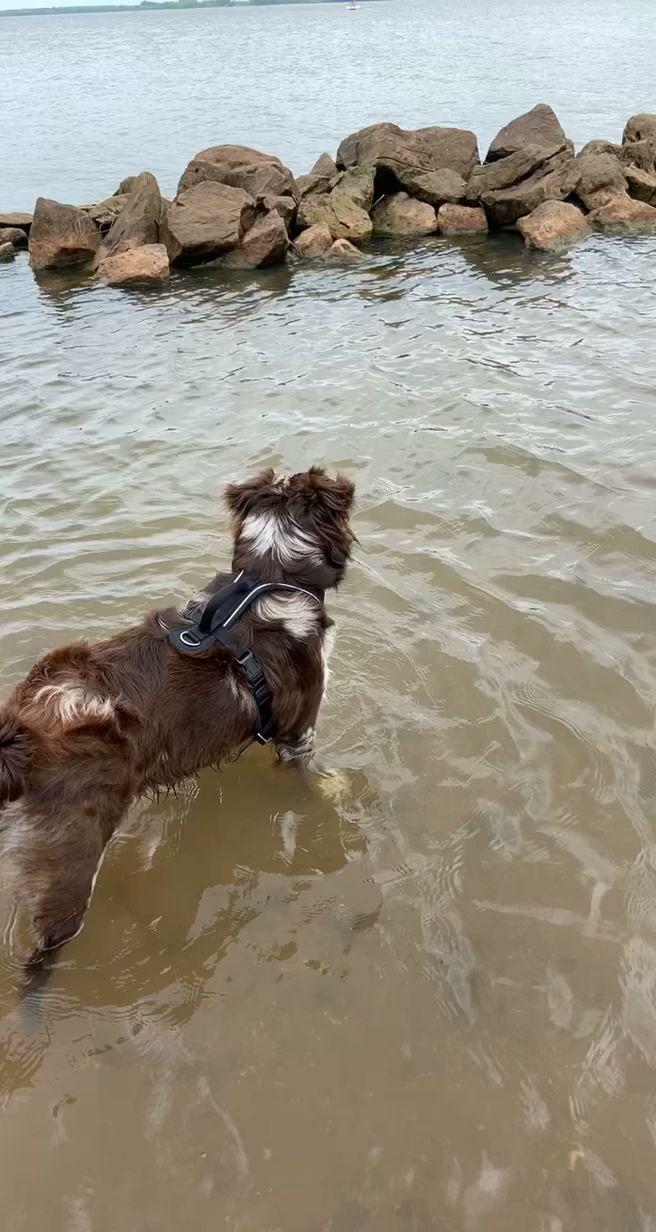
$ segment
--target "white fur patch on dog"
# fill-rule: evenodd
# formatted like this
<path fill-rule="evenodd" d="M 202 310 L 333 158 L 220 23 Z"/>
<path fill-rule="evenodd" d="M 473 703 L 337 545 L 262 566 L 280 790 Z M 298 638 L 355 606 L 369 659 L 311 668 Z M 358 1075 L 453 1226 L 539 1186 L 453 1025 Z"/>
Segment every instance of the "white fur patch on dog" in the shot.
<path fill-rule="evenodd" d="M 70 683 L 68 684 L 43 686 L 34 694 L 34 700 L 43 704 L 54 708 L 58 716 L 66 725 L 90 718 L 111 719 L 114 714 L 114 705 L 111 699 L 99 697 L 90 690 L 80 685 Z"/>
<path fill-rule="evenodd" d="M 263 556 L 271 553 L 284 565 L 290 565 L 305 559 L 308 563 L 319 565 L 323 564 L 323 555 L 318 544 L 314 538 L 299 527 L 288 525 L 277 517 L 273 510 L 260 513 L 249 514 L 244 521 L 241 530 L 241 537 L 249 541 L 255 555 Z"/>
<path fill-rule="evenodd" d="M 319 607 L 314 599 L 299 593 L 288 593 L 281 592 L 268 595 L 258 600 L 255 608 L 256 614 L 261 620 L 281 622 L 285 631 L 290 635 L 302 640 L 306 639 L 316 632 L 318 625 Z"/>
<path fill-rule="evenodd" d="M 334 648 L 336 637 L 336 627 L 333 625 L 328 628 L 325 631 L 321 649 L 323 672 L 323 677 L 322 700 L 325 698 L 330 677 L 330 672 L 329 661 Z"/>

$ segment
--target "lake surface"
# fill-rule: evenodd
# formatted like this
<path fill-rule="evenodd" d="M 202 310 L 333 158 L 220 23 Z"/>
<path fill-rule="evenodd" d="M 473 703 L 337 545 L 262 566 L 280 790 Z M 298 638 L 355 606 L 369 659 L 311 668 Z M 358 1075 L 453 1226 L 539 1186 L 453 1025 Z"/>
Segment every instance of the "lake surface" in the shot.
<path fill-rule="evenodd" d="M 217 497 L 224 483 L 260 467 L 340 466 L 358 482 L 357 556 L 342 592 L 329 604 L 340 631 L 318 745 L 338 776 L 308 785 L 272 767 L 269 750 L 253 749 L 219 776 L 207 773 L 175 799 L 139 805 L 106 856 L 83 933 L 69 945 L 30 1021 L 16 1003 L 17 974 L 6 948 L 0 960 L 0 1191 L 3 1232 L 498 1232 L 656 1232 L 656 757 L 654 752 L 656 525 L 656 240 L 589 239 L 564 258 L 530 257 L 512 236 L 500 240 L 374 247 L 356 269 L 309 268 L 230 277 L 210 269 L 176 277 L 163 294 L 120 294 L 68 275 L 33 280 L 24 256 L 0 271 L 2 690 L 10 688 L 41 650 L 78 635 L 105 635 L 151 607 L 185 597 L 228 557 L 227 525 Z M 38 191 L 76 202 L 111 192 L 123 175 L 149 166 L 169 192 L 188 158 L 207 143 L 242 140 L 281 154 L 299 172 L 354 127 L 377 119 L 470 124 L 485 143 L 501 123 L 540 99 L 552 102 L 573 138 L 617 137 L 631 112 L 656 109 L 652 4 L 487 5 L 469 0 L 459 6 L 383 4 L 348 13 L 340 6 L 3 20 L 0 26 L 0 206 L 29 209 Z"/>

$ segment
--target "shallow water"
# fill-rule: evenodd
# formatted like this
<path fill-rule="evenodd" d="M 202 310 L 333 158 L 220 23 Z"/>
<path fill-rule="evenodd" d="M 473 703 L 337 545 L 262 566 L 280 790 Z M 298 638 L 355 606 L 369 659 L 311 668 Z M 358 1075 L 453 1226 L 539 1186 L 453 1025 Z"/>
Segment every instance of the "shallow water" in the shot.
<path fill-rule="evenodd" d="M 0 271 L 3 690 L 17 680 L 40 650 L 79 634 L 104 635 L 152 606 L 188 595 L 228 554 L 218 494 L 224 482 L 266 464 L 297 469 L 315 460 L 344 468 L 358 482 L 357 557 L 342 593 L 329 604 L 340 631 L 318 745 L 337 774 L 308 786 L 273 768 L 268 750 L 253 749 L 219 776 L 208 773 L 176 799 L 138 806 L 106 857 L 84 931 L 71 943 L 29 1019 L 16 1008 L 16 972 L 6 950 L 0 964 L 0 1192 L 5 1232 L 172 1232 L 182 1227 L 249 1232 L 653 1232 L 656 1228 L 656 894 L 653 595 L 656 577 L 655 240 L 590 239 L 564 258 L 532 258 L 512 239 L 375 248 L 357 268 L 278 271 L 229 278 L 210 269 L 176 277 L 166 293 L 124 295 L 65 275 L 33 280 L 24 257 Z M 357 118 L 353 63 L 340 90 L 315 57 L 307 131 L 282 123 L 297 170 L 373 110 L 373 85 Z M 91 178 L 88 125 L 15 170 L 24 183 L 9 204 L 28 205 L 41 162 L 58 194 L 72 199 Z M 181 139 L 182 120 L 156 167 L 168 187 L 188 154 L 211 138 L 256 139 L 274 149 L 275 121 L 245 101 L 243 126 Z M 562 117 L 578 137 L 616 130 L 642 100 L 613 100 L 604 126 L 588 64 Z M 310 29 L 338 10 L 161 15 L 161 21 L 276 21 L 307 50 Z M 494 105 L 446 116 L 415 97 L 403 119 L 469 119 L 482 132 Z M 118 154 L 131 141 L 127 106 L 124 129 L 110 123 L 108 188 L 132 166 Z M 412 60 L 404 43 L 405 77 L 380 84 L 380 113 L 395 114 Z M 555 21 L 541 54 L 547 69 L 573 41 Z M 499 122 L 528 101 L 497 79 Z M 427 22 L 421 57 L 430 42 L 456 81 L 443 39 Z M 221 62 L 221 90 L 236 89 L 233 63 Z M 634 25 L 625 20 L 617 38 L 619 60 Z M 470 67 L 466 45 L 459 47 L 461 75 Z M 323 112 L 335 96 L 339 122 Z"/>

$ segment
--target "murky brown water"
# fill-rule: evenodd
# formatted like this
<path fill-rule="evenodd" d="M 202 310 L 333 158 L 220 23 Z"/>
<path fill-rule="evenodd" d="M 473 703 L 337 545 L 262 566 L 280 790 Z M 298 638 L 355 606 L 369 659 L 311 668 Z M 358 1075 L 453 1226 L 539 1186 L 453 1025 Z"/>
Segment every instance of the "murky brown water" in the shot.
<path fill-rule="evenodd" d="M 126 296 L 53 278 L 37 287 L 22 261 L 8 272 L 12 307 L 6 320 L 14 345 L 3 358 L 3 685 L 10 686 L 40 649 L 79 633 L 105 634 L 153 603 L 186 594 L 227 556 L 226 525 L 214 498 L 224 481 L 266 463 L 298 467 L 315 460 L 346 468 L 359 484 L 358 558 L 333 608 L 340 630 L 319 747 L 345 781 L 334 799 L 274 769 L 267 750 L 253 750 L 218 777 L 209 773 L 179 799 L 141 807 L 107 854 L 84 932 L 68 947 L 30 1032 L 15 1007 L 15 973 L 5 957 L 0 980 L 2 1219 L 7 1232 L 112 1229 L 376 1232 L 398 1229 L 650 1232 L 656 1227 L 656 846 L 654 842 L 654 630 L 656 430 L 654 426 L 654 241 L 591 240 L 566 258 L 535 261 L 512 242 L 375 251 L 358 270 L 272 273 L 225 283 L 215 271 L 178 279 L 166 296 Z"/>
<path fill-rule="evenodd" d="M 224 482 L 266 464 L 297 469 L 315 461 L 346 469 L 359 483 L 358 558 L 332 609 L 339 625 L 333 680 L 320 728 L 320 752 L 342 776 L 332 796 L 274 768 L 268 751 L 258 749 L 174 799 L 138 807 L 107 854 L 84 931 L 68 948 L 29 1024 L 16 1007 L 16 972 L 5 949 L 0 960 L 0 1202 L 2 1232 L 416 1232 L 656 1232 L 656 759 L 654 754 L 656 525 L 655 241 L 590 239 L 566 258 L 530 258 L 514 240 L 375 249 L 357 269 L 274 272 L 229 280 L 215 270 L 177 278 L 164 295 L 127 295 L 53 276 L 36 285 L 23 258 L 0 271 L 2 693 L 23 674 L 39 651 L 78 634 L 106 635 L 150 606 L 186 596 L 227 558 L 226 524 L 216 498 Z M 607 55 L 636 70 L 614 78 L 581 55 L 580 39 L 536 37 L 519 104 L 536 101 L 537 67 L 575 55 L 573 111 L 577 136 L 616 135 L 625 116 L 652 98 L 614 106 L 649 62 L 648 27 L 640 26 L 644 58 L 627 54 L 626 17 Z M 284 103 L 317 154 L 326 142 L 318 130 L 393 114 L 409 78 L 375 72 L 375 54 L 330 79 L 339 115 L 326 115 L 326 91 L 293 90 Z M 258 139 L 262 125 L 291 132 L 271 108 L 269 97 L 234 96 L 230 132 L 199 132 L 183 155 L 216 139 Z M 90 128 L 71 126 L 67 148 L 42 146 L 75 197 L 88 175 Z M 182 108 L 155 166 L 168 188 L 178 169 Z M 132 123 L 107 119 L 108 189 Z M 468 81 L 503 119 L 519 109 L 473 73 Z M 434 114 L 429 78 L 411 120 L 476 120 L 476 114 Z M 460 81 L 437 22 L 425 36 L 442 47 L 434 73 Z M 312 84 L 321 83 L 322 38 L 314 34 Z M 616 117 L 615 131 L 595 119 L 605 106 Z M 87 44 L 81 40 L 77 65 L 85 83 Z M 150 123 L 158 96 L 141 91 Z M 304 146 L 291 161 L 299 171 L 311 158 Z M 425 60 L 429 41 L 405 43 Z M 360 117 L 354 77 L 367 95 Z M 602 38 L 588 10 L 589 39 Z M 475 47 L 491 46 L 474 26 Z"/>

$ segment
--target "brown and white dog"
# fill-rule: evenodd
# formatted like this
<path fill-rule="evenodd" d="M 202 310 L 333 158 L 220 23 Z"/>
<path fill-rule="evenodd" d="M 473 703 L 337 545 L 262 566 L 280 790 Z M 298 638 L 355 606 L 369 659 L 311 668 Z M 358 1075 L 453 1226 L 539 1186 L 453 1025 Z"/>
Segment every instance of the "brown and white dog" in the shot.
<path fill-rule="evenodd" d="M 192 613 L 233 576 L 219 575 L 186 609 L 149 613 L 141 624 L 102 642 L 77 642 L 43 655 L 0 708 L 0 861 L 9 865 L 20 916 L 27 918 L 29 964 L 33 966 L 80 930 L 104 848 L 134 801 L 140 794 L 172 786 L 201 769 L 236 758 L 253 740 L 258 714 L 250 682 L 231 650 L 220 645 L 192 658 L 179 653 L 169 641 L 170 630 L 186 626 Z M 326 685 L 333 629 L 322 603 L 323 592 L 342 582 L 354 538 L 348 523 L 355 489 L 346 477 L 330 478 L 319 468 L 280 479 L 270 470 L 245 483 L 229 485 L 225 493 L 234 533 L 233 571 L 245 570 L 262 582 L 287 582 L 312 593 L 269 591 L 239 619 L 239 643 L 256 654 L 269 688 L 275 725 L 273 740 L 279 760 L 307 764 L 312 754 L 316 720 Z"/>

